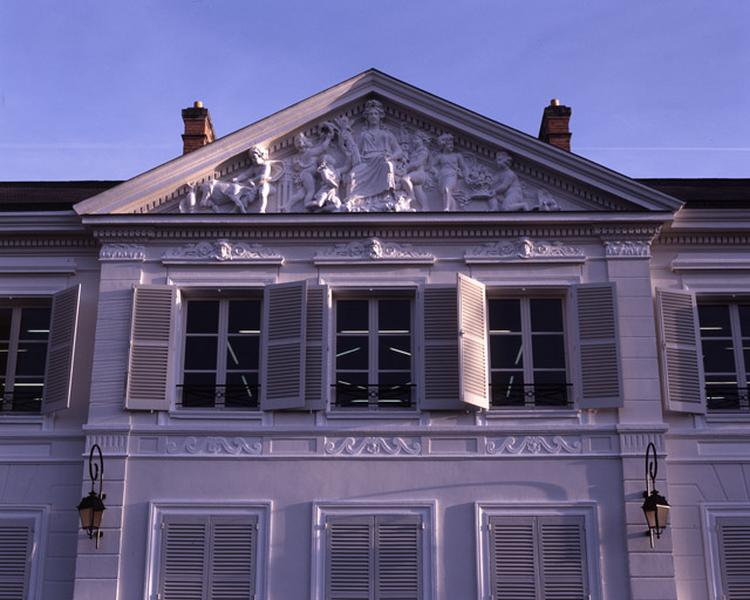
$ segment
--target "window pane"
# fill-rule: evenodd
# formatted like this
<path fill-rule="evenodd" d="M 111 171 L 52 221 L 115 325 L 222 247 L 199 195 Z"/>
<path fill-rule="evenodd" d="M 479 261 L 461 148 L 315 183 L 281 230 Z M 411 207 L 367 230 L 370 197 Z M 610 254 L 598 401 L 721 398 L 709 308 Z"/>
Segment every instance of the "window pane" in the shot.
<path fill-rule="evenodd" d="M 368 300 L 339 300 L 337 303 L 337 332 L 353 332 L 360 333 L 369 331 L 368 304 Z"/>
<path fill-rule="evenodd" d="M 337 336 L 337 346 L 336 361 L 337 369 L 348 369 L 367 370 L 369 366 L 368 361 L 368 337 L 364 336 Z"/>
<path fill-rule="evenodd" d="M 8 344 L 5 342 L 0 342 L 0 378 L 4 378 L 6 374 L 7 363 L 8 355 Z"/>
<path fill-rule="evenodd" d="M 410 332 L 411 310 L 411 302 L 407 299 L 388 299 L 378 301 L 378 324 L 380 332 Z"/>
<path fill-rule="evenodd" d="M 402 408 L 411 406 L 413 388 L 411 385 L 411 377 L 410 373 L 387 373 L 379 372 L 379 384 L 377 389 L 378 397 L 378 406 L 385 408 Z"/>
<path fill-rule="evenodd" d="M 522 335 L 494 335 L 490 337 L 490 354 L 491 366 L 493 369 L 502 368 L 517 368 L 523 366 L 522 345 Z"/>
<path fill-rule="evenodd" d="M 41 400 L 44 386 L 43 377 L 17 377 L 14 386 L 12 397 L 12 409 L 15 411 L 21 411 L 38 412 L 41 407 Z"/>
<path fill-rule="evenodd" d="M 336 405 L 344 407 L 367 407 L 369 400 L 368 373 L 337 373 L 336 390 Z"/>
<path fill-rule="evenodd" d="M 561 335 L 541 335 L 535 334 L 532 338 L 533 364 L 534 368 L 565 368 L 565 360 L 564 337 Z"/>
<path fill-rule="evenodd" d="M 703 339 L 702 343 L 704 366 L 705 372 L 735 372 L 735 367 L 733 345 L 731 340 L 707 340 Z"/>
<path fill-rule="evenodd" d="M 12 313 L 12 308 L 0 308 L 0 340 L 8 340 L 10 336 L 10 332 Z"/>
<path fill-rule="evenodd" d="M 738 308 L 741 326 L 742 336 L 750 337 L 750 305 L 739 305 Z"/>
<path fill-rule="evenodd" d="M 183 406 L 188 407 L 213 407 L 215 403 L 215 395 L 216 391 L 215 380 L 215 374 L 211 373 L 185 373 L 183 379 L 182 394 L 181 401 Z"/>
<path fill-rule="evenodd" d="M 560 299 L 530 299 L 530 306 L 532 331 L 559 332 L 563 332 L 563 324 L 562 303 Z"/>
<path fill-rule="evenodd" d="M 565 406 L 568 402 L 567 396 L 566 375 L 564 371 L 541 371 L 541 372 L 534 370 L 534 401 L 536 406 Z"/>
<path fill-rule="evenodd" d="M 21 339 L 47 339 L 49 334 L 50 313 L 50 309 L 45 307 L 37 308 L 23 308 L 21 315 L 21 327 L 19 337 Z"/>
<path fill-rule="evenodd" d="M 491 400 L 493 405 L 498 406 L 503 406 L 524 405 L 524 387 L 523 372 L 519 371 L 512 371 L 510 372 L 493 372 L 491 375 Z"/>
<path fill-rule="evenodd" d="M 734 409 L 739 408 L 739 394 L 738 385 L 736 379 L 733 375 L 706 375 L 706 386 L 707 408 L 719 410 Z"/>
<path fill-rule="evenodd" d="M 403 336 L 389 335 L 379 337 L 379 368 L 382 370 L 411 370 L 411 340 L 410 336 Z"/>
<path fill-rule="evenodd" d="M 191 301 L 188 303 L 187 322 L 187 333 L 218 333 L 219 301 Z"/>
<path fill-rule="evenodd" d="M 226 387 L 224 391 L 224 403 L 227 408 L 256 408 L 258 405 L 258 386 L 257 388 L 258 377 L 257 373 L 228 373 Z"/>
<path fill-rule="evenodd" d="M 255 336 L 230 336 L 227 341 L 226 369 L 231 370 L 254 370 L 258 368 L 259 360 L 259 338 Z"/>
<path fill-rule="evenodd" d="M 185 363 L 184 368 L 187 370 L 215 370 L 217 359 L 217 341 L 215 337 L 189 337 L 186 339 L 185 352 Z"/>
<path fill-rule="evenodd" d="M 698 310 L 701 336 L 704 338 L 709 337 L 731 337 L 731 329 L 729 311 L 729 307 L 725 305 L 699 305 Z"/>
<path fill-rule="evenodd" d="M 47 344 L 43 343 L 28 343 L 20 342 L 18 348 L 16 370 L 16 375 L 44 375 L 46 362 Z"/>
<path fill-rule="evenodd" d="M 494 332 L 504 331 L 521 332 L 520 300 L 516 299 L 489 299 L 489 314 L 490 330 Z"/>
<path fill-rule="evenodd" d="M 259 300 L 230 300 L 229 305 L 228 334 L 241 333 L 260 333 L 261 308 L 261 304 Z"/>

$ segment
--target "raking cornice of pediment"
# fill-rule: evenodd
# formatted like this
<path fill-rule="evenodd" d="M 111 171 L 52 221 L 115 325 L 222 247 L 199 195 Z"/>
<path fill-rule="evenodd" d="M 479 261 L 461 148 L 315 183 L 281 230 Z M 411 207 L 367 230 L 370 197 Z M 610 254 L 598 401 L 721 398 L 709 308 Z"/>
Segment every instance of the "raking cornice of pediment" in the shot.
<path fill-rule="evenodd" d="M 247 166 L 248 151 L 255 147 L 274 153 L 288 148 L 294 135 L 300 132 L 318 132 L 324 119 L 354 111 L 361 111 L 368 99 L 378 99 L 386 109 L 388 118 L 417 119 L 413 126 L 415 131 L 431 124 L 436 137 L 445 132 L 453 133 L 458 151 L 476 152 L 480 164 L 483 154 L 489 160 L 504 151 L 512 157 L 512 169 L 520 178 L 539 183 L 542 190 L 557 190 L 581 201 L 575 210 L 637 210 L 675 212 L 683 204 L 678 200 L 574 154 L 560 149 L 398 80 L 372 68 L 186 155 L 181 156 L 75 205 L 75 210 L 81 215 L 93 215 L 160 212 L 167 205 L 186 195 L 188 184 L 197 185 L 233 175 L 233 171 Z"/>

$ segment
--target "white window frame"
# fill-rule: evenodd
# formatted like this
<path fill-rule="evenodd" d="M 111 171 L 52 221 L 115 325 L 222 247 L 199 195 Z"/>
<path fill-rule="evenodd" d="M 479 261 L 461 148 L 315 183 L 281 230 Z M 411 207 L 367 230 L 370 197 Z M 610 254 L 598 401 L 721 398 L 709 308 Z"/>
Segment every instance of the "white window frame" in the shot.
<path fill-rule="evenodd" d="M 23 505 L 2 505 L 0 509 L 0 521 L 32 520 L 34 530 L 32 542 L 31 566 L 28 576 L 28 589 L 27 600 L 37 600 L 42 598 L 43 576 L 47 554 L 46 549 L 49 514 L 49 507 L 45 506 Z"/>
<path fill-rule="evenodd" d="M 723 600 L 723 596 L 719 542 L 716 528 L 717 524 L 717 518 L 724 517 L 740 517 L 750 519 L 750 503 L 702 503 L 700 507 L 702 516 L 704 555 L 706 570 L 706 578 L 711 600 Z"/>
<path fill-rule="evenodd" d="M 161 566 L 162 526 L 165 516 L 208 517 L 253 517 L 257 519 L 257 536 L 256 583 L 255 598 L 259 600 L 267 599 L 267 572 L 270 561 L 270 515 L 272 511 L 272 501 L 264 501 L 253 503 L 232 503 L 218 498 L 212 502 L 191 503 L 162 501 L 149 503 L 148 534 L 145 569 L 144 600 L 155 600 L 159 589 L 159 579 Z"/>
<path fill-rule="evenodd" d="M 326 543 L 325 526 L 327 518 L 338 516 L 374 516 L 389 515 L 400 516 L 407 515 L 420 517 L 422 524 L 422 583 L 424 600 L 428 600 L 436 596 L 437 586 L 437 552 L 439 540 L 436 520 L 437 502 L 419 502 L 405 501 L 396 503 L 374 503 L 342 502 L 338 503 L 314 502 L 312 508 L 313 516 L 312 520 L 311 585 L 311 600 L 325 600 L 326 592 Z"/>
<path fill-rule="evenodd" d="M 511 517 L 515 516 L 534 517 L 554 516 L 571 517 L 580 517 L 584 519 L 586 546 L 586 559 L 590 600 L 598 600 L 602 598 L 601 586 L 598 529 L 597 503 L 550 504 L 546 503 L 514 504 L 487 502 L 477 502 L 475 506 L 476 550 L 476 559 L 479 600 L 490 600 L 492 593 L 491 578 L 489 522 L 491 517 Z"/>

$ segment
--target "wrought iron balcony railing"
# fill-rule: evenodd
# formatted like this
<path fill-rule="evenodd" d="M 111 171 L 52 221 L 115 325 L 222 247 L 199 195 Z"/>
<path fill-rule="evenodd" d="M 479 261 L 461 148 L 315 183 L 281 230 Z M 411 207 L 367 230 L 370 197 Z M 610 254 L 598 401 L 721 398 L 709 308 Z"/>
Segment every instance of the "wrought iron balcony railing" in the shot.
<path fill-rule="evenodd" d="M 491 385 L 491 408 L 565 408 L 571 406 L 570 384 L 529 384 Z"/>
<path fill-rule="evenodd" d="M 706 388 L 707 409 L 712 412 L 750 412 L 750 394 L 747 388 L 740 387 L 729 385 L 707 385 Z"/>
<path fill-rule="evenodd" d="M 259 406 L 258 385 L 178 385 L 179 393 L 177 408 L 203 408 L 237 410 L 257 410 Z"/>
<path fill-rule="evenodd" d="M 408 409 L 413 407 L 414 384 L 349 384 L 337 383 L 331 385 L 335 390 L 334 407 L 344 409 L 356 408 L 369 409 Z"/>
<path fill-rule="evenodd" d="M 15 390 L 12 392 L 5 392 L 0 399 L 0 413 L 29 414 L 39 414 L 41 410 L 42 399 L 40 391 L 37 389 L 32 392 L 28 392 L 21 390 Z"/>

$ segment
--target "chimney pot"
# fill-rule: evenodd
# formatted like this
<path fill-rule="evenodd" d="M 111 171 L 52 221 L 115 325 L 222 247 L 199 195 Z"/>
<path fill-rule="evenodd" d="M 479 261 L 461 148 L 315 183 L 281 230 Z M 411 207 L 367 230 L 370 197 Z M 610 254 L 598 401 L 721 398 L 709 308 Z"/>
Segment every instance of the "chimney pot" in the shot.
<path fill-rule="evenodd" d="M 214 141 L 215 135 L 210 115 L 208 109 L 204 107 L 202 102 L 198 100 L 194 102 L 192 107 L 184 108 L 181 112 L 184 125 L 184 133 L 182 134 L 183 146 L 183 155 L 198 149 Z"/>
<path fill-rule="evenodd" d="M 194 108 L 203 108 L 203 104 L 201 100 L 196 100 L 193 105 Z"/>
<path fill-rule="evenodd" d="M 549 106 L 545 107 L 540 127 L 538 138 L 543 141 L 567 151 L 571 151 L 571 146 L 570 142 L 572 135 L 569 127 L 569 123 L 572 112 L 571 108 L 561 104 L 559 99 L 553 97 L 550 101 Z"/>

